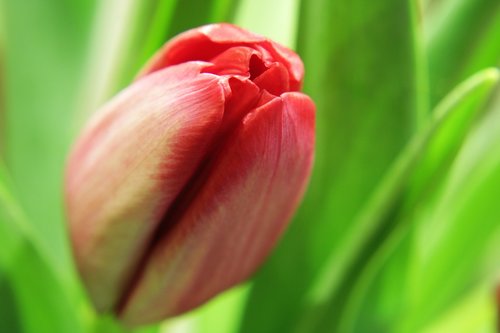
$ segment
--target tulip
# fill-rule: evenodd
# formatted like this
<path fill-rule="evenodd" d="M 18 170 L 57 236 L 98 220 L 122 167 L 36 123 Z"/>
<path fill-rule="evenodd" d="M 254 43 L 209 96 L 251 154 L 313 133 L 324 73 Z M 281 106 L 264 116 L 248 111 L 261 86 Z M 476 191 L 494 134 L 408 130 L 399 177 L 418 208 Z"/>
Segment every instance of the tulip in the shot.
<path fill-rule="evenodd" d="M 228 24 L 214 24 L 188 31 L 171 40 L 152 58 L 133 83 L 100 109 L 85 127 L 70 155 L 66 173 L 65 192 L 70 235 L 76 263 L 91 300 L 99 312 L 114 313 L 125 325 L 134 326 L 149 323 L 182 313 L 202 304 L 219 293 L 247 279 L 270 252 L 287 225 L 303 194 L 311 171 L 314 140 L 314 103 L 300 91 L 304 67 L 296 54 L 275 42 Z"/>

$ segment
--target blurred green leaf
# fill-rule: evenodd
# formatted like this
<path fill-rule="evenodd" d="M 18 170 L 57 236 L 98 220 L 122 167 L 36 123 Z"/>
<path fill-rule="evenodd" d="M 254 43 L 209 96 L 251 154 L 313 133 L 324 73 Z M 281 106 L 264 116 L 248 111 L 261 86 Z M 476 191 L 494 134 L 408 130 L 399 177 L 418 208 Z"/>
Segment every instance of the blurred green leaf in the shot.
<path fill-rule="evenodd" d="M 158 333 L 160 328 L 159 325 L 154 324 L 146 326 L 135 328 L 131 328 L 123 326 L 113 315 L 101 315 L 94 319 L 92 329 L 89 329 L 88 332 L 97 333 Z"/>
<path fill-rule="evenodd" d="M 249 290 L 248 283 L 234 288 L 221 294 L 200 308 L 181 316 L 166 321 L 162 326 L 161 333 L 175 333 L 179 332 L 188 333 L 200 332 L 207 333 L 211 332 L 216 333 L 230 333 L 235 332 L 238 328 L 245 300 Z"/>
<path fill-rule="evenodd" d="M 497 84 L 496 92 L 487 105 L 485 117 L 475 126 L 448 175 L 440 194 L 435 203 L 430 205 L 430 209 L 419 216 L 422 220 L 418 225 L 414 255 L 410 272 L 409 291 L 411 308 L 402 327 L 410 331 L 421 327 L 432 320 L 476 285 L 481 284 L 494 285 L 498 272 L 498 253 L 500 253 L 500 212 L 497 199 L 500 194 L 500 114 L 500 91 Z"/>
<path fill-rule="evenodd" d="M 5 59 L 5 24 L 4 11 L 2 7 L 2 3 L 0 0 L 0 158 L 4 160 L 5 158 L 5 95 Z"/>
<path fill-rule="evenodd" d="M 9 332 L 77 332 L 83 332 L 82 325 L 78 316 L 78 310 L 74 306 L 65 290 L 65 285 L 58 275 L 41 244 L 36 238 L 26 222 L 18 204 L 7 186 L 8 181 L 4 168 L 0 164 L 0 243 L 2 243 L 2 250 L 0 254 L 0 289 L 2 293 L 0 300 L 0 319 L 2 331 L 7 328 Z"/>
<path fill-rule="evenodd" d="M 490 286 L 480 286 L 466 295 L 444 315 L 439 318 L 437 322 L 432 323 L 421 332 L 426 333 L 439 333 L 443 332 L 464 333 L 481 333 L 496 332 L 495 327 L 496 315 L 493 292 Z"/>
<path fill-rule="evenodd" d="M 7 190 L 6 184 L 7 183 L 4 167 L 0 165 L 0 241 L 2 244 L 2 251 L 0 251 L 0 321 L 3 330 L 14 333 L 23 332 L 21 312 L 17 303 L 15 292 L 12 289 L 8 268 L 10 265 L 12 253 L 16 250 L 19 245 L 19 241 L 20 236 L 19 232 L 12 231 L 12 224 L 16 223 L 22 219 L 18 208 L 11 195 Z"/>
<path fill-rule="evenodd" d="M 237 332 L 238 331 L 245 304 L 250 288 L 249 282 L 247 283 L 231 289 L 219 296 L 214 300 L 208 303 L 206 307 L 199 310 L 200 332 L 229 333 Z"/>
<path fill-rule="evenodd" d="M 342 332 L 357 331 L 385 332 L 394 330 L 398 323 L 394 318 L 406 305 L 405 293 L 401 293 L 407 276 L 410 246 L 412 239 L 408 234 L 411 229 L 409 222 L 413 219 L 410 211 L 416 207 L 417 203 L 429 199 L 429 189 L 435 190 L 439 181 L 435 175 L 445 174 L 454 158 L 472 124 L 484 109 L 484 103 L 491 95 L 499 78 L 497 69 L 488 69 L 476 74 L 460 85 L 445 98 L 433 113 L 429 122 L 413 139 L 387 173 L 379 188 L 360 215 L 355 224 L 358 228 L 345 238 L 343 244 L 345 251 L 332 258 L 325 275 L 326 281 L 320 287 L 322 291 L 331 290 L 332 286 L 324 287 L 325 283 L 335 283 L 345 264 L 359 259 L 353 256 L 357 253 L 359 256 L 372 257 L 359 275 L 353 277 L 354 285 L 352 293 L 347 295 L 343 308 L 335 310 L 342 313 Z M 392 234 L 385 240 L 381 241 L 380 246 L 375 253 L 366 255 L 362 250 L 369 242 L 370 237 L 384 229 L 390 221 L 397 226 L 392 232 L 390 227 L 383 232 Z M 365 299 L 374 300 L 368 305 L 362 305 Z M 436 147 L 440 147 L 440 155 L 436 158 Z M 415 172 L 419 175 L 417 183 L 413 180 Z M 406 204 L 401 207 L 402 199 L 406 200 Z M 411 188 L 412 195 L 405 194 Z"/>
<path fill-rule="evenodd" d="M 172 37 L 180 33 L 189 29 L 194 28 L 203 24 L 212 23 L 219 21 L 232 21 L 236 9 L 240 0 L 184 0 L 178 1 L 175 11 L 175 19 L 170 21 L 169 33 L 167 36 Z"/>
<path fill-rule="evenodd" d="M 125 37 L 129 43 L 128 48 L 121 57 L 125 59 L 124 65 L 121 69 L 121 78 L 119 87 L 127 85 L 145 63 L 163 44 L 176 35 L 185 31 L 205 24 L 231 20 L 237 7 L 239 0 L 155 0 L 150 2 L 136 1 L 136 9 L 135 20 L 131 20 L 133 29 Z"/>
<path fill-rule="evenodd" d="M 76 108 L 75 99 L 82 70 L 83 52 L 86 42 L 86 26 L 94 1 L 78 0 L 73 1 L 53 0 L 36 0 L 18 1 L 2 0 L 5 40 L 5 87 L 5 131 L 0 132 L 5 146 L 6 159 L 19 195 L 19 200 L 35 230 L 46 242 L 58 261 L 58 267 L 70 266 L 62 215 L 63 210 L 61 196 L 64 160 L 71 136 L 71 120 Z"/>
<path fill-rule="evenodd" d="M 148 29 L 144 43 L 141 56 L 137 68 L 143 66 L 147 61 L 167 40 L 166 35 L 169 30 L 169 24 L 172 20 L 176 3 L 176 0 L 159 0 L 151 16 L 151 24 L 148 25 Z"/>
<path fill-rule="evenodd" d="M 21 226 L 24 222 L 24 218 L 18 205 L 8 188 L 9 180 L 4 165 L 0 162 L 0 234 L 2 246 L 2 251 L 0 251 L 0 262 L 5 264 L 9 262 L 10 254 L 18 246 L 19 240 L 22 237 L 21 232 Z"/>
<path fill-rule="evenodd" d="M 298 26 L 298 19 L 300 0 L 276 0 L 272 1 L 264 0 L 240 0 L 240 5 L 235 15 L 235 23 L 245 28 L 265 36 L 290 48 L 295 49 Z"/>
<path fill-rule="evenodd" d="M 356 229 L 353 220 L 374 190 L 388 167 L 420 123 L 425 110 L 425 98 L 419 99 L 418 94 L 425 93 L 424 67 L 421 61 L 414 10 L 409 2 L 387 0 L 368 3 L 364 1 L 302 1 L 298 49 L 305 62 L 306 74 L 305 90 L 317 104 L 317 147 L 314 173 L 307 196 L 295 220 L 275 254 L 257 277 L 244 320 L 242 332 L 289 332 L 298 331 L 311 332 L 304 314 L 309 312 L 307 296 L 308 290 L 329 256 L 337 256 L 341 242 L 349 231 Z M 336 315 L 330 318 L 331 325 L 339 324 Z M 340 300 L 342 295 L 332 295 Z M 318 332 L 326 331 L 319 327 Z"/>
<path fill-rule="evenodd" d="M 132 54 L 127 53 L 135 41 L 137 44 L 138 30 L 142 32 L 147 28 L 144 26 L 138 27 L 138 19 L 153 6 L 153 2 L 143 2 L 142 7 L 138 0 L 110 0 L 97 2 L 93 19 L 90 29 L 90 38 L 88 47 L 85 53 L 86 58 L 84 75 L 79 100 L 78 113 L 74 122 L 77 131 L 92 113 L 118 90 L 123 87 L 119 81 L 123 76 L 130 75 L 134 68 L 125 68 L 125 64 L 129 64 L 139 53 L 137 49 L 133 50 Z"/>
<path fill-rule="evenodd" d="M 425 12 L 424 21 L 426 29 L 426 47 L 429 65 L 430 93 L 431 104 L 435 105 L 449 91 L 457 84 L 474 73 L 484 68 L 500 65 L 500 2 L 496 0 L 443 0 L 431 2 Z"/>
<path fill-rule="evenodd" d="M 484 109 L 484 104 L 493 93 L 499 79 L 499 71 L 495 67 L 478 72 L 459 85 L 440 102 L 432 113 L 432 121 L 437 121 L 440 127 L 426 147 L 425 154 L 419 164 L 412 181 L 411 190 L 406 204 L 410 206 L 416 205 L 419 199 L 426 199 L 429 193 L 435 192 L 441 179 L 445 177 L 471 127 Z"/>

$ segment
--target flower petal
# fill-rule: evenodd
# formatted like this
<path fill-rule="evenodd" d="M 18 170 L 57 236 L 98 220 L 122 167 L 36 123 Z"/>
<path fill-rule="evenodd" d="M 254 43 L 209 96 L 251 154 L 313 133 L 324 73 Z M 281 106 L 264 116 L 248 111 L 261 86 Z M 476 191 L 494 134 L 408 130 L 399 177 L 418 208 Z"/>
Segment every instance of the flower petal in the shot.
<path fill-rule="evenodd" d="M 250 61 L 252 56 L 256 55 L 260 56 L 259 52 L 251 48 L 247 47 L 238 47 L 232 47 L 211 59 L 210 61 L 214 65 L 206 70 L 208 72 L 219 75 L 230 75 L 246 77 L 247 78 L 251 76 L 250 71 Z"/>
<path fill-rule="evenodd" d="M 186 311 L 204 302 L 219 292 L 247 278 L 256 268 L 271 249 L 284 229 L 304 191 L 312 162 L 314 135 L 314 105 L 308 97 L 300 93 L 286 93 L 280 98 L 275 98 L 246 116 L 232 138 L 213 161 L 213 166 L 203 178 L 208 180 L 198 190 L 192 201 L 180 216 L 175 216 L 175 222 L 157 238 L 152 247 L 152 251 L 118 314 L 123 321 L 131 326 L 151 322 Z"/>
<path fill-rule="evenodd" d="M 251 47 L 262 53 L 264 59 L 269 65 L 273 62 L 280 62 L 285 66 L 290 74 L 290 90 L 295 91 L 300 90 L 304 72 L 303 64 L 299 57 L 292 51 L 274 42 L 263 37 L 249 32 L 233 25 L 225 23 L 208 25 L 182 33 L 163 46 L 148 63 L 139 75 L 143 76 L 166 67 L 188 61 L 209 61 L 221 53 L 232 47 L 243 46 Z"/>
<path fill-rule="evenodd" d="M 270 68 L 265 71 L 259 76 L 255 78 L 254 83 L 262 89 L 264 89 L 273 95 L 280 96 L 281 94 L 290 90 L 288 73 L 284 66 L 279 63 L 274 63 Z"/>
<path fill-rule="evenodd" d="M 223 117 L 226 88 L 220 78 L 210 74 L 199 74 L 207 64 L 193 62 L 168 68 L 137 81 L 104 107 L 91 123 L 77 144 L 69 161 L 66 188 L 70 229 L 75 255 L 85 284 L 97 308 L 102 311 L 107 311 L 114 307 L 132 277 L 133 272 L 162 216 L 197 168 L 219 128 Z"/>

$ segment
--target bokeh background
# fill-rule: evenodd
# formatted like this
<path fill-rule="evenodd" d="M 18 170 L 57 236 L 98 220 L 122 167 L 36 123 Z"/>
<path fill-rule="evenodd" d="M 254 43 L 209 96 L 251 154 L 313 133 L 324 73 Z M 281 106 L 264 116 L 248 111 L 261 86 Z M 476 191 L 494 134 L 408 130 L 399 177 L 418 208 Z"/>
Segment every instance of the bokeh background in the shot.
<path fill-rule="evenodd" d="M 497 316 L 495 289 L 500 282 L 500 91 L 498 66 L 500 62 L 500 1 L 494 0 L 23 0 L 0 0 L 0 332 L 74 333 L 101 332 L 213 332 L 220 333 L 427 332 L 495 332 Z M 133 330 L 122 327 L 110 316 L 96 316 L 75 273 L 66 233 L 61 192 L 66 154 L 80 127 L 96 108 L 129 83 L 150 55 L 176 33 L 210 22 L 232 22 L 272 38 L 298 51 L 306 65 L 305 90 L 317 103 L 317 148 L 314 172 L 305 200 L 277 249 L 252 280 L 229 291 L 189 314 L 154 325 Z"/>

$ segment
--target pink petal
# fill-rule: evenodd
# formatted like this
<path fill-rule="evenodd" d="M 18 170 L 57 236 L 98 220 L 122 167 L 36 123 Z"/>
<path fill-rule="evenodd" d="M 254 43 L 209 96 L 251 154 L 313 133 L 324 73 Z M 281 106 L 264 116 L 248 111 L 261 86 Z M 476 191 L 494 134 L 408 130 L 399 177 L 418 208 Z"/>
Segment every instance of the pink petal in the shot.
<path fill-rule="evenodd" d="M 150 254 L 143 263 L 141 273 L 131 286 L 130 294 L 124 299 L 119 315 L 124 322 L 130 325 L 148 323 L 186 311 L 206 301 L 221 291 L 240 282 L 251 274 L 269 252 L 284 229 L 304 191 L 307 179 L 311 169 L 314 138 L 314 105 L 308 97 L 300 93 L 286 93 L 280 98 L 275 98 L 247 115 L 231 138 L 200 177 L 207 180 L 196 189 L 196 196 L 185 195 L 184 205 L 177 206 L 174 213 L 164 218 L 170 224 L 160 232 L 152 245 Z"/>
<path fill-rule="evenodd" d="M 269 64 L 272 62 L 279 62 L 283 64 L 290 74 L 290 89 L 293 91 L 300 91 L 304 70 L 302 62 L 298 56 L 292 51 L 274 42 L 263 37 L 249 32 L 233 25 L 225 23 L 213 24 L 190 30 L 179 35 L 166 44 L 156 54 L 145 67 L 141 72 L 140 76 L 146 75 L 155 71 L 166 67 L 184 62 L 196 60 L 203 61 L 208 61 L 232 47 L 244 46 L 253 48 L 261 53 L 265 61 Z"/>
<path fill-rule="evenodd" d="M 233 77 L 228 80 L 231 91 L 231 96 L 226 99 L 225 109 L 223 123 L 219 135 L 221 139 L 220 141 L 236 128 L 241 120 L 248 112 L 254 108 L 259 100 L 261 93 L 256 85 L 249 80 L 245 79 L 241 80 Z"/>
<path fill-rule="evenodd" d="M 134 270 L 162 216 L 197 168 L 221 125 L 227 88 L 221 79 L 211 74 L 199 74 L 208 65 L 196 62 L 170 67 L 137 81 L 104 107 L 92 121 L 75 147 L 69 161 L 66 186 L 70 231 L 77 263 L 92 299 L 99 310 L 106 311 L 114 307 L 133 274 Z"/>
<path fill-rule="evenodd" d="M 219 75 L 233 75 L 247 77 L 247 78 L 251 76 L 250 71 L 250 63 L 252 56 L 260 56 L 260 53 L 257 51 L 248 47 L 232 47 L 211 59 L 210 61 L 214 65 L 208 68 L 207 67 L 207 72 L 213 73 Z"/>
<path fill-rule="evenodd" d="M 273 63 L 269 69 L 264 72 L 253 81 L 256 85 L 274 95 L 279 96 L 285 92 L 290 91 L 290 84 L 287 70 L 279 63 Z"/>

